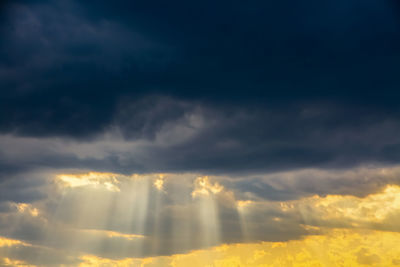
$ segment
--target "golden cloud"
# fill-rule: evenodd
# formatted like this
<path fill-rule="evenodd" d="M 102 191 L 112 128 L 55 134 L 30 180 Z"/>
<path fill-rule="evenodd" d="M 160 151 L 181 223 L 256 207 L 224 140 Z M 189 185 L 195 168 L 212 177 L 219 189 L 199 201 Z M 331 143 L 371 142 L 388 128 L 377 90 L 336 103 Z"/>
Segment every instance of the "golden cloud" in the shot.
<path fill-rule="evenodd" d="M 224 245 L 205 250 L 193 251 L 189 253 L 163 257 L 158 257 L 143 259 L 132 259 L 114 260 L 101 258 L 90 255 L 82 257 L 83 263 L 79 266 L 139 266 L 148 267 L 165 266 L 184 267 L 188 266 L 199 267 L 210 266 L 219 267 L 242 266 L 250 267 L 271 266 L 301 266 L 305 267 L 314 266 L 393 266 L 400 263 L 400 247 L 398 243 L 400 239 L 400 233 L 383 232 L 368 230 L 330 229 L 322 235 L 309 236 L 304 239 L 285 242 L 267 242 Z"/>
<path fill-rule="evenodd" d="M 119 182 L 118 177 L 119 175 L 112 173 L 88 172 L 90 173 L 76 174 L 63 174 L 57 175 L 57 179 L 62 182 L 65 186 L 74 188 L 75 187 L 82 187 L 87 186 L 97 188 L 103 188 L 107 190 L 116 192 L 120 191 L 118 184 Z"/>
<path fill-rule="evenodd" d="M 201 196 L 203 196 L 214 195 L 219 193 L 225 188 L 217 182 L 213 183 L 210 180 L 208 176 L 203 176 L 205 177 L 198 177 L 194 182 L 194 189 L 192 192 L 192 197 L 195 198 Z"/>
<path fill-rule="evenodd" d="M 102 236 L 106 236 L 110 238 L 123 238 L 131 241 L 132 240 L 136 239 L 145 238 L 145 236 L 144 235 L 132 234 L 127 234 L 119 232 L 106 230 L 92 229 L 81 229 L 80 231 L 88 233 Z"/>
<path fill-rule="evenodd" d="M 0 247 L 8 247 L 20 245 L 25 246 L 30 246 L 30 244 L 24 242 L 19 240 L 6 238 L 0 236 Z"/>

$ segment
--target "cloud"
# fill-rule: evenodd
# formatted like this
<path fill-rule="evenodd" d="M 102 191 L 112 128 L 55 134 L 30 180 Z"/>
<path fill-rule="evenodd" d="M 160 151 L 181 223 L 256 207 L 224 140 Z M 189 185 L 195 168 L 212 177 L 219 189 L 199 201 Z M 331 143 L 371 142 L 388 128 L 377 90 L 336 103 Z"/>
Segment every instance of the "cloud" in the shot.
<path fill-rule="evenodd" d="M 398 99 L 399 33 L 398 7 L 391 1 L 368 1 L 340 0 L 330 3 L 313 0 L 306 3 L 253 1 L 249 2 L 216 1 L 127 1 L 21 0 L 1 2 L 0 7 L 0 107 L 0 265 L 25 264 L 41 265 L 180 264 L 201 257 L 204 264 L 225 265 L 241 264 L 250 266 L 270 260 L 291 264 L 285 249 L 289 247 L 295 260 L 306 265 L 331 262 L 337 265 L 374 264 L 397 264 L 400 258 L 373 246 L 379 232 L 392 245 L 391 237 L 397 237 L 400 214 L 398 209 L 400 144 L 398 134 L 400 127 Z M 321 259 L 314 254 L 316 244 L 327 244 Z M 367 230 L 365 244 L 349 248 L 363 237 L 362 229 Z M 239 247 L 249 252 L 242 256 L 235 250 Z"/>
<path fill-rule="evenodd" d="M 236 3 L 172 3 L 168 6 L 143 3 L 127 4 L 119 1 L 88 3 L 65 0 L 60 2 L 48 1 L 22 1 L 4 4 L 5 15 L 0 32 L 3 41 L 0 46 L 0 77 L 2 114 L 0 118 L 2 145 L 0 176 L 5 176 L 32 168 L 76 168 L 124 173 L 141 172 L 176 172 L 185 171 L 214 173 L 251 172 L 267 172 L 310 167 L 324 168 L 349 167 L 372 162 L 387 164 L 399 162 L 399 141 L 396 134 L 399 130 L 398 106 L 395 102 L 399 80 L 394 71 L 399 61 L 397 47 L 398 23 L 389 3 L 375 0 L 363 3 L 355 1 L 336 3 L 336 8 L 314 1 L 300 6 L 257 2 L 244 4 Z M 20 148 L 13 152 L 9 143 L 13 143 Z M 371 26 L 371 17 L 376 18 Z"/>
<path fill-rule="evenodd" d="M 92 172 L 87 174 L 78 174 L 74 175 L 68 174 L 62 174 L 57 176 L 58 179 L 68 187 L 80 187 L 84 186 L 99 187 L 103 187 L 108 190 L 113 191 L 120 191 L 117 185 L 118 181 L 115 174 L 109 173 L 96 173 Z"/>
<path fill-rule="evenodd" d="M 399 80 L 394 70 L 398 65 L 398 22 L 391 3 L 375 0 L 366 2 L 352 1 L 335 2 L 335 7 L 314 1 L 305 4 L 269 3 L 258 1 L 251 3 L 222 2 L 218 4 L 207 1 L 193 3 L 171 2 L 166 6 L 163 2 L 146 3 L 142 1 L 128 5 L 121 1 L 101 1 L 82 3 L 73 0 L 55 1 L 25 1 L 3 3 L 4 18 L 1 24 L 1 60 L 0 72 L 2 92 L 0 99 L 4 115 L 0 117 L 0 130 L 4 133 L 16 133 L 27 136 L 65 136 L 84 139 L 96 136 L 116 120 L 123 124 L 130 117 L 128 137 L 153 136 L 163 121 L 178 117 L 183 107 L 167 107 L 163 109 L 158 105 L 150 112 L 153 100 L 139 101 L 151 95 L 160 95 L 189 101 L 199 101 L 208 105 L 230 106 L 263 110 L 267 107 L 279 107 L 278 118 L 285 110 L 297 114 L 296 105 L 305 104 L 333 105 L 348 112 L 335 114 L 332 123 L 338 122 L 350 115 L 358 122 L 373 114 L 394 117 L 399 113 L 395 100 Z M 124 110 L 120 105 L 131 98 L 136 103 Z M 264 120 L 258 120 L 257 125 L 264 125 Z M 292 128 L 299 125 L 289 121 Z"/>
<path fill-rule="evenodd" d="M 194 198 L 198 197 L 202 195 L 209 196 L 207 195 L 217 194 L 221 192 L 224 188 L 217 182 L 213 184 L 210 182 L 208 177 L 204 177 L 198 177 L 195 181 L 195 187 L 192 193 L 192 197 Z"/>
<path fill-rule="evenodd" d="M 257 199 L 265 199 L 277 201 L 298 199 L 302 197 L 316 195 L 322 196 L 331 195 L 349 195 L 359 197 L 364 197 L 379 192 L 389 184 L 399 185 L 399 169 L 397 165 L 385 167 L 371 166 L 366 166 L 348 169 L 306 169 L 251 176 L 238 177 L 234 183 L 237 190 L 244 198 Z"/>
<path fill-rule="evenodd" d="M 24 137 L 13 134 L 0 135 L 0 143 L 3 149 L 1 154 L 3 178 L 17 173 L 35 169 L 83 169 L 103 172 L 132 173 L 176 172 L 193 172 L 209 174 L 236 174 L 279 172 L 296 169 L 313 168 L 343 169 L 357 166 L 397 164 L 398 158 L 397 148 L 398 144 L 397 135 L 400 125 L 396 118 L 376 115 L 357 121 L 340 108 L 331 106 L 328 110 L 322 107 L 299 107 L 294 111 L 284 111 L 280 109 L 253 110 L 246 108 L 221 108 L 175 99 L 154 96 L 145 101 L 127 102 L 119 108 L 125 112 L 106 129 L 90 139 L 73 139 L 65 137 Z M 136 105 L 134 112 L 129 108 Z"/>
<path fill-rule="evenodd" d="M 24 242 L 7 238 L 0 237 L 0 266 L 36 266 L 40 265 L 49 266 L 53 266 L 58 264 L 62 261 L 64 264 L 71 265 L 79 263 L 73 256 L 63 254 L 56 250 L 44 247 L 37 246 Z"/>
<path fill-rule="evenodd" d="M 399 211 L 397 201 L 399 187 L 396 183 L 397 168 L 356 169 L 345 171 L 329 171 L 306 170 L 279 174 L 272 174 L 256 178 L 246 177 L 251 181 L 258 180 L 258 186 L 268 182 L 278 192 L 284 190 L 288 192 L 309 173 L 314 175 L 305 183 L 319 185 L 321 180 L 334 180 L 340 184 L 346 176 L 352 182 L 341 185 L 342 191 L 333 188 L 331 192 L 311 191 L 299 189 L 295 198 L 285 198 L 286 192 L 280 199 L 268 198 L 268 188 L 263 197 L 259 190 L 257 195 L 243 189 L 243 178 L 224 176 L 210 176 L 206 177 L 188 173 L 184 174 L 165 173 L 127 175 L 114 173 L 73 173 L 55 174 L 38 187 L 46 192 L 45 197 L 26 203 L 7 200 L 0 215 L 0 231 L 3 237 L 18 243 L 8 242 L 14 252 L 5 252 L 4 257 L 14 260 L 26 261 L 31 264 L 61 264 L 71 262 L 99 261 L 114 262 L 131 258 L 145 258 L 187 253 L 192 250 L 205 249 L 223 244 L 233 244 L 265 242 L 291 243 L 317 236 L 323 237 L 331 229 L 341 228 L 347 231 L 377 231 L 396 234 L 400 231 L 398 227 Z M 375 252 L 360 250 L 353 252 L 360 262 L 376 261 Z M 369 195 L 357 196 L 358 185 L 372 183 Z M 29 256 L 23 257 L 20 253 L 40 253 L 45 257 L 34 262 L 29 261 Z M 368 173 L 372 178 L 381 175 L 381 183 L 365 178 Z M 54 250 L 67 256 L 48 256 Z M 161 191 L 156 185 L 161 178 L 163 182 Z M 67 183 L 62 177 L 68 177 Z M 73 181 L 73 187 L 68 181 Z M 105 185 L 111 183 L 112 187 Z"/>
<path fill-rule="evenodd" d="M 354 231 L 339 229 L 335 229 L 318 236 L 310 236 L 302 240 L 274 243 L 267 242 L 246 244 L 223 245 L 206 250 L 199 250 L 184 254 L 180 254 L 167 257 L 160 257 L 148 258 L 143 260 L 135 259 L 127 259 L 115 261 L 109 260 L 87 255 L 82 258 L 82 266 L 97 266 L 101 264 L 106 264 L 116 266 L 124 266 L 135 263 L 142 266 L 165 266 L 170 265 L 179 267 L 188 265 L 201 266 L 213 265 L 214 266 L 249 266 L 272 265 L 289 266 L 293 264 L 301 264 L 306 266 L 319 265 L 339 265 L 344 264 L 352 266 L 378 265 L 389 266 L 398 261 L 397 256 L 399 252 L 396 243 L 399 234 L 384 233 L 372 231 Z M 377 242 L 382 245 L 377 246 Z"/>

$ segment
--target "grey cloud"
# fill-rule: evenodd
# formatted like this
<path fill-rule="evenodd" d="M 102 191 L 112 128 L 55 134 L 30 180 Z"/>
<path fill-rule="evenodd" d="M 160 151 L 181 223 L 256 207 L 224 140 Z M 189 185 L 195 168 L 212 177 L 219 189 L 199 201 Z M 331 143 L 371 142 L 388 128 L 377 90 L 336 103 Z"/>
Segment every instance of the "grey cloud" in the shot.
<path fill-rule="evenodd" d="M 0 180 L 0 202 L 10 201 L 28 203 L 43 199 L 47 197 L 48 182 L 50 182 L 45 178 L 38 178 L 37 176 L 24 173 L 22 177 L 14 176 L 8 177 L 5 179 Z"/>
<path fill-rule="evenodd" d="M 31 265 L 44 266 L 59 266 L 60 264 L 64 264 L 67 266 L 73 266 L 79 264 L 80 260 L 76 257 L 69 255 L 67 255 L 63 252 L 51 249 L 40 247 L 20 245 L 13 246 L 5 247 L 0 247 L 0 266 L 6 266 L 10 266 L 8 262 L 4 259 L 9 259 L 13 260 L 22 261 L 26 263 Z M 3 264 L 2 260 L 4 260 L 4 265 Z"/>
<path fill-rule="evenodd" d="M 62 169 L 75 168 L 117 172 L 121 173 L 176 172 L 203 172 L 209 174 L 242 174 L 285 171 L 292 169 L 315 168 L 342 169 L 369 164 L 386 165 L 395 164 L 398 159 L 396 150 L 400 141 L 396 133 L 400 130 L 400 124 L 396 118 L 370 113 L 358 122 L 357 116 L 347 115 L 353 110 L 344 110 L 336 106 L 329 107 L 300 105 L 291 110 L 273 108 L 262 110 L 245 108 L 223 107 L 157 96 L 128 101 L 120 104 L 118 116 L 113 119 L 113 123 L 94 138 L 83 140 L 67 138 L 55 138 L 21 137 L 13 135 L 3 135 L 0 141 L 4 149 L 1 155 L 4 173 L 44 168 Z"/>

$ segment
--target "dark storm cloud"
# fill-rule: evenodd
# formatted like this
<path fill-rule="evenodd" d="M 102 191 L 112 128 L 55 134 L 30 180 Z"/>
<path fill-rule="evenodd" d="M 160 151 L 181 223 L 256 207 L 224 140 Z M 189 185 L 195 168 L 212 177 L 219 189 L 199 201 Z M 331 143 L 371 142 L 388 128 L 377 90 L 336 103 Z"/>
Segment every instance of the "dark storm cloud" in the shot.
<path fill-rule="evenodd" d="M 399 127 L 398 90 L 400 83 L 397 71 L 399 64 L 399 21 L 393 1 L 357 1 L 308 2 L 292 1 L 266 2 L 262 1 L 197 2 L 119 1 L 87 1 L 83 3 L 67 1 L 26 1 L 8 2 L 1 7 L 4 17 L 1 23 L 0 62 L 1 112 L 0 131 L 14 135 L 69 138 L 96 142 L 96 137 L 116 127 L 128 141 L 141 140 L 145 143 L 131 151 L 108 149 L 104 157 L 86 156 L 51 151 L 36 157 L 24 156 L 12 159 L 5 155 L 1 164 L 3 173 L 38 167 L 108 169 L 119 172 L 178 171 L 192 170 L 217 172 L 275 170 L 290 168 L 346 166 L 372 161 L 398 162 L 400 141 L 395 135 Z"/>

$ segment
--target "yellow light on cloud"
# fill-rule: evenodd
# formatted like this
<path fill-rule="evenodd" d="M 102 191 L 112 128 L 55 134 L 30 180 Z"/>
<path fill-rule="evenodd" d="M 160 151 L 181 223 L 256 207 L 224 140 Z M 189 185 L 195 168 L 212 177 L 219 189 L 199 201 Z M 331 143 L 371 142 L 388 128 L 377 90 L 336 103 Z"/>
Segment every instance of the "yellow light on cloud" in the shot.
<path fill-rule="evenodd" d="M 17 208 L 18 212 L 23 213 L 27 213 L 34 217 L 38 216 L 39 214 L 39 212 L 37 208 L 32 207 L 32 205 L 24 203 L 19 203 L 15 204 Z"/>
<path fill-rule="evenodd" d="M 192 197 L 195 198 L 199 196 L 207 196 L 213 194 L 217 194 L 221 192 L 224 188 L 224 187 L 217 182 L 213 183 L 210 180 L 208 176 L 203 176 L 205 177 L 198 177 L 194 182 L 195 189 L 192 192 Z"/>
<path fill-rule="evenodd" d="M 35 267 L 35 265 L 31 265 L 23 261 L 19 260 L 14 260 L 7 257 L 1 258 L 0 256 L 0 266 L 18 266 L 31 267 Z"/>
<path fill-rule="evenodd" d="M 24 242 L 19 240 L 6 238 L 0 236 L 0 247 L 8 247 L 20 245 L 26 246 L 30 246 L 30 244 Z"/>
<path fill-rule="evenodd" d="M 120 190 L 118 186 L 119 182 L 116 174 L 111 173 L 88 172 L 90 173 L 78 174 L 63 174 L 57 175 L 57 178 L 64 183 L 67 187 L 80 187 L 89 186 L 97 188 L 103 188 L 110 191 L 119 192 Z"/>
<path fill-rule="evenodd" d="M 193 266 L 197 267 L 210 266 L 219 267 L 242 266 L 250 267 L 273 266 L 285 267 L 290 266 L 306 267 L 311 266 L 331 267 L 340 266 L 395 266 L 400 264 L 400 245 L 399 247 L 400 233 L 361 230 L 333 229 L 327 231 L 322 235 L 309 236 L 304 239 L 284 242 L 269 242 L 234 244 L 228 245 L 226 244 L 205 250 L 192 251 L 186 254 L 179 254 L 166 257 L 158 257 L 142 259 L 130 259 L 114 260 L 101 258 L 90 255 L 83 256 L 81 267 L 90 266 L 131 266 L 154 267 L 170 266 L 179 267 Z"/>
<path fill-rule="evenodd" d="M 382 191 L 363 198 L 352 196 L 329 195 L 325 197 L 316 196 L 295 201 L 288 204 L 284 203 L 281 204 L 282 210 L 286 211 L 290 209 L 309 210 L 311 216 L 326 220 L 330 220 L 334 219 L 341 220 L 350 220 L 357 224 L 358 223 L 379 223 L 383 221 L 393 214 L 400 214 L 400 186 L 389 185 Z M 309 214 L 305 214 L 306 218 Z"/>
<path fill-rule="evenodd" d="M 243 208 L 248 206 L 254 203 L 253 201 L 247 200 L 238 200 L 240 201 L 236 201 L 236 203 L 238 207 L 239 208 Z"/>
<path fill-rule="evenodd" d="M 84 229 L 80 231 L 82 231 L 98 235 L 102 235 L 106 236 L 110 238 L 123 238 L 129 240 L 131 240 L 145 238 L 145 236 L 144 235 L 132 234 L 128 234 L 112 231 L 107 230 L 89 229 Z"/>
<path fill-rule="evenodd" d="M 154 181 L 153 185 L 158 189 L 156 190 L 163 191 L 164 183 L 164 175 L 162 174 L 160 174 L 158 178 Z"/>

